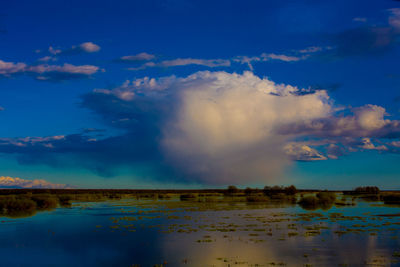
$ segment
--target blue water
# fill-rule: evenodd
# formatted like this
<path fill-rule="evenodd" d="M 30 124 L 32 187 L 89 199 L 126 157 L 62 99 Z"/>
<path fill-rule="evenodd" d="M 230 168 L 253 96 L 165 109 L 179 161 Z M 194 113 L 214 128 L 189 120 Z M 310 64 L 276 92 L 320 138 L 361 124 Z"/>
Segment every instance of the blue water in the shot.
<path fill-rule="evenodd" d="M 70 208 L 58 208 L 52 211 L 40 212 L 29 218 L 0 218 L 0 266 L 131 266 L 136 263 L 142 266 L 152 266 L 163 263 L 167 266 L 237 266 L 284 264 L 288 266 L 301 266 L 308 264 L 315 266 L 365 266 L 370 263 L 379 266 L 400 266 L 396 252 L 400 252 L 400 217 L 378 217 L 374 215 L 400 213 L 399 208 L 393 207 L 374 206 L 370 203 L 359 202 L 355 207 L 334 207 L 328 211 L 306 211 L 297 206 L 275 207 L 242 206 L 234 207 L 221 205 L 197 209 L 197 204 L 193 204 L 194 210 L 189 208 L 187 202 L 181 209 L 178 199 L 173 206 L 163 207 L 163 202 L 133 200 L 129 202 L 117 201 L 74 205 Z M 334 231 L 351 227 L 356 228 L 360 224 L 369 226 L 362 229 L 376 229 L 376 234 L 372 231 L 339 235 Z M 326 226 L 316 236 L 305 236 L 305 226 L 321 225 Z M 344 216 L 360 216 L 362 219 L 348 219 L 344 217 L 340 220 L 334 221 L 327 219 L 331 213 L 340 213 Z M 298 219 L 302 214 L 320 213 L 309 220 Z M 287 230 L 290 223 L 296 224 L 297 230 Z M 288 237 L 286 232 L 298 232 L 298 236 Z"/>

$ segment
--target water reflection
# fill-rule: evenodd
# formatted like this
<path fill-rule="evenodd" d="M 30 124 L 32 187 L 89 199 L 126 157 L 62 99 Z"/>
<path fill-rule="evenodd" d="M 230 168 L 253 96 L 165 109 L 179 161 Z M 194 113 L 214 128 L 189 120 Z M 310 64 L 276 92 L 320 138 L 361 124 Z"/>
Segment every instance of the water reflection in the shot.
<path fill-rule="evenodd" d="M 0 225 L 0 254 L 3 266 L 27 265 L 88 266 L 129 266 L 135 264 L 142 266 L 152 266 L 165 263 L 170 266 L 253 266 L 257 264 L 265 266 L 281 265 L 292 266 L 361 266 L 368 264 L 379 266 L 400 266 L 396 254 L 400 247 L 399 239 L 400 225 L 396 216 L 375 216 L 386 214 L 398 214 L 399 208 L 385 206 L 380 203 L 370 203 L 360 202 L 355 206 L 334 206 L 328 210 L 318 209 L 311 212 L 289 203 L 200 203 L 172 199 L 163 201 L 149 200 L 128 200 L 73 204 L 71 208 L 59 208 L 52 211 L 43 211 L 31 218 L 3 218 Z"/>

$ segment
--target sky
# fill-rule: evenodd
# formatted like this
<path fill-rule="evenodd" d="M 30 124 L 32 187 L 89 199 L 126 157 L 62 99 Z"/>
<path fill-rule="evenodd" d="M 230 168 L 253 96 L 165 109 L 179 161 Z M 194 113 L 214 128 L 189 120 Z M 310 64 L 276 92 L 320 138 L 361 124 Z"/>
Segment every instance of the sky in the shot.
<path fill-rule="evenodd" d="M 385 189 L 400 189 L 400 2 L 391 0 L 371 1 L 299 1 L 183 1 L 179 0 L 113 1 L 16 1 L 3 2 L 0 14 L 0 166 L 0 187 L 151 188 L 217 188 L 229 185 L 260 187 L 277 184 L 292 185 L 303 188 L 349 189 L 362 185 L 375 185 Z"/>

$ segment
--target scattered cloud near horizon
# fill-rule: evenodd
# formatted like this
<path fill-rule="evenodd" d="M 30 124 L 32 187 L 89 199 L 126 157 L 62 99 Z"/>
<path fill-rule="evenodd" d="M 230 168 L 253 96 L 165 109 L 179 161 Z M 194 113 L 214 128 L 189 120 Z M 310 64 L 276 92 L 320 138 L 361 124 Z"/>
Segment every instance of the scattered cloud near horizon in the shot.
<path fill-rule="evenodd" d="M 56 184 L 48 182 L 42 179 L 36 179 L 32 180 L 22 179 L 17 177 L 15 178 L 7 176 L 0 176 L 0 188 L 8 188 L 12 189 L 13 188 L 20 189 L 24 188 L 35 189 L 69 189 L 73 188 L 72 186 L 64 184 Z"/>

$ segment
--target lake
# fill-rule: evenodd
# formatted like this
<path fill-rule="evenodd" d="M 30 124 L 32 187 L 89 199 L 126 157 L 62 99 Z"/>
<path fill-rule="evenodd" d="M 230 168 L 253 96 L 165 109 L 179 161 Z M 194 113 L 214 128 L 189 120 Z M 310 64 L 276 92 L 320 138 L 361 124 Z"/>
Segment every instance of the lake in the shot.
<path fill-rule="evenodd" d="M 47 266 L 51 265 L 64 266 L 400 266 L 400 232 L 399 207 L 384 205 L 380 202 L 368 202 L 357 200 L 356 206 L 334 206 L 327 210 L 318 209 L 306 211 L 296 204 L 272 203 L 199 203 L 192 201 L 180 201 L 178 197 L 166 200 L 148 199 L 126 199 L 98 202 L 75 202 L 71 207 L 39 212 L 30 217 L 20 218 L 0 217 L 0 246 L 1 266 Z"/>

